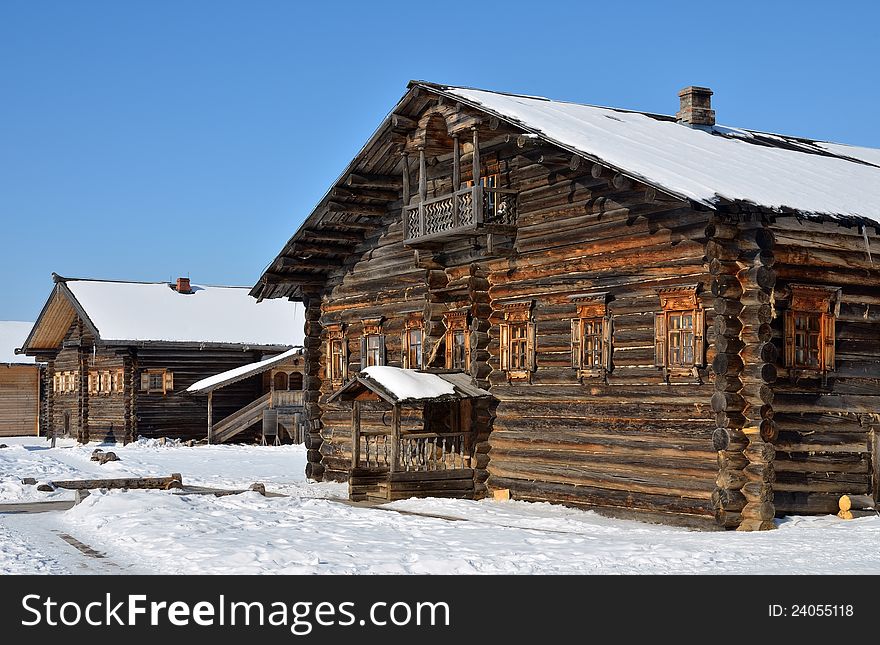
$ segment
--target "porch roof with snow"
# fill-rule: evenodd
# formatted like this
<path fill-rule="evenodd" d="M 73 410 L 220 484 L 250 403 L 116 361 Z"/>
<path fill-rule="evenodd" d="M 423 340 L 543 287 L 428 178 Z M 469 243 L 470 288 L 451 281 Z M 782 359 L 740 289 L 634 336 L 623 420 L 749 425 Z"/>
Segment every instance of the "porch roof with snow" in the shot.
<path fill-rule="evenodd" d="M 331 395 L 327 402 L 339 400 L 353 400 L 365 392 L 371 392 L 391 405 L 419 403 L 430 401 L 450 401 L 487 396 L 492 396 L 489 392 L 474 386 L 469 375 L 459 372 L 425 372 L 388 366 L 371 366 L 362 371 L 354 378 Z"/>
<path fill-rule="evenodd" d="M 0 364 L 17 365 L 27 365 L 36 366 L 35 359 L 31 357 L 16 355 L 15 350 L 21 346 L 33 326 L 32 322 L 8 321 L 0 321 Z"/>
<path fill-rule="evenodd" d="M 178 292 L 173 285 L 165 282 L 150 283 L 66 278 L 53 274 L 55 286 L 47 302 L 21 348 L 21 353 L 35 353 L 60 348 L 73 320 L 79 317 L 98 345 L 125 346 L 142 346 L 160 344 L 250 349 L 259 348 L 280 352 L 302 344 L 304 331 L 302 304 L 282 300 L 258 303 L 248 295 L 248 288 L 242 287 L 191 285 L 190 292 Z"/>
<path fill-rule="evenodd" d="M 264 360 L 238 367 L 198 381 L 185 390 L 190 394 L 207 394 L 215 390 L 262 373 L 284 363 L 288 359 L 302 352 L 302 347 L 294 347 L 286 352 Z"/>

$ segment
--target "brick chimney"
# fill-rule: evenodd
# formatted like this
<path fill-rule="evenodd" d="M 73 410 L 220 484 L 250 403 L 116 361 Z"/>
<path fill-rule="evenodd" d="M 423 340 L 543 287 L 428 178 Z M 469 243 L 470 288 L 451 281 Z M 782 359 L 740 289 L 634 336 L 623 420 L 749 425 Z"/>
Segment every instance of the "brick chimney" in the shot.
<path fill-rule="evenodd" d="M 708 88 L 695 86 L 689 86 L 679 91 L 680 103 L 680 110 L 676 114 L 677 122 L 690 126 L 715 126 L 715 112 L 711 107 L 712 90 Z"/>
<path fill-rule="evenodd" d="M 178 277 L 176 283 L 176 292 L 183 294 L 191 294 L 192 292 L 190 281 L 190 278 L 186 277 Z"/>

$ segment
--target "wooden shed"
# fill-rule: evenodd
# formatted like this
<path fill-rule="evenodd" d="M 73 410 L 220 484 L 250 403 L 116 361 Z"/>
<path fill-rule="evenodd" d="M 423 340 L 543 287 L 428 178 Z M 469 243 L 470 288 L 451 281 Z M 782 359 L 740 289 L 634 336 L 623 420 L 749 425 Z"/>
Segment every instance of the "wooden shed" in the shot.
<path fill-rule="evenodd" d="M 186 394 L 187 388 L 197 381 L 274 356 L 302 344 L 302 306 L 286 301 L 258 304 L 248 296 L 247 288 L 195 285 L 184 277 L 171 284 L 64 278 L 53 273 L 55 285 L 35 325 L 23 343 L 23 351 L 45 363 L 41 422 L 48 432 L 75 437 L 82 442 L 93 440 L 130 441 L 138 437 L 207 438 L 208 412 L 203 402 Z M 254 373 L 222 389 L 213 400 L 213 421 L 219 422 L 264 396 L 262 375 Z"/>
<path fill-rule="evenodd" d="M 40 365 L 32 358 L 16 354 L 15 350 L 23 344 L 33 323 L 13 321 L 0 321 L 0 436 L 39 435 Z"/>
<path fill-rule="evenodd" d="M 842 493 L 878 498 L 880 398 L 880 150 L 716 125 L 710 89 L 690 86 L 680 92 L 674 117 L 415 81 L 272 262 L 251 293 L 259 299 L 294 298 L 305 303 L 306 410 L 311 428 L 310 475 L 339 481 L 351 477 L 354 452 L 351 405 L 334 394 L 371 366 L 459 371 L 492 396 L 474 399 L 472 457 L 475 497 L 501 488 L 516 499 L 558 502 L 646 519 L 748 530 L 773 528 L 776 515 L 833 512 Z"/>

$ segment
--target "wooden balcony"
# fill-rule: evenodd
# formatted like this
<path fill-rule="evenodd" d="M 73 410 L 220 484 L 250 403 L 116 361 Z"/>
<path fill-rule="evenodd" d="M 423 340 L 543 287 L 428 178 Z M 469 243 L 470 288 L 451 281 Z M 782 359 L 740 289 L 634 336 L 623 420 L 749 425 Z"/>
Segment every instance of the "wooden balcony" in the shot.
<path fill-rule="evenodd" d="M 285 407 L 303 407 L 303 390 L 273 390 L 271 393 L 271 400 L 270 407 L 274 408 Z"/>
<path fill-rule="evenodd" d="M 405 207 L 403 211 L 404 243 L 410 246 L 416 246 L 476 235 L 492 233 L 511 235 L 516 232 L 517 194 L 514 190 L 484 187 L 479 185 L 461 189 L 451 194 L 425 200 L 417 204 Z"/>

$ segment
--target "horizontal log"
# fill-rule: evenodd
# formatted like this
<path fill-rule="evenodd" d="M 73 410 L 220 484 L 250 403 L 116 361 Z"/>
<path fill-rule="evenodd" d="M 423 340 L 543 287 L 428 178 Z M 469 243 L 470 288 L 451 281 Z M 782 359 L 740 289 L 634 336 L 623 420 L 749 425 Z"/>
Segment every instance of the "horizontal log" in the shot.
<path fill-rule="evenodd" d="M 182 475 L 175 473 L 167 477 L 120 478 L 104 479 L 60 480 L 49 482 L 53 489 L 61 488 L 73 490 L 98 489 L 102 488 L 115 489 L 163 489 L 180 488 L 182 484 Z"/>

